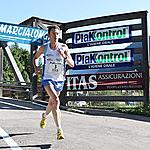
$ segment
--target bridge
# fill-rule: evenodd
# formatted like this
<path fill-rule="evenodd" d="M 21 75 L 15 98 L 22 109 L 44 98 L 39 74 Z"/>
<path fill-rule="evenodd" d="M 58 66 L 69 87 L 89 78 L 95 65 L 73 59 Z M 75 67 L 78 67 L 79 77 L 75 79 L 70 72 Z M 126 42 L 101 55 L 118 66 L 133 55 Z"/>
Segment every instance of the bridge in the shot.
<path fill-rule="evenodd" d="M 41 99 L 44 94 L 38 93 L 37 77 L 34 73 L 32 63 L 32 59 L 39 46 L 35 44 L 42 42 L 38 39 L 28 39 L 28 41 L 31 45 L 31 60 L 30 81 L 28 84 L 24 79 L 7 44 L 7 40 L 4 39 L 0 39 L 0 122 L 0 150 L 5 150 L 9 149 L 14 150 L 36 150 L 40 149 L 61 150 L 136 150 L 146 150 L 150 149 L 150 118 L 133 115 L 102 111 L 88 111 L 88 113 L 75 110 L 69 111 L 62 109 L 62 123 L 65 135 L 65 139 L 61 141 L 57 141 L 55 128 L 51 114 L 48 118 L 47 128 L 41 129 L 39 125 L 41 117 L 41 115 L 44 111 L 47 103 L 38 103 L 37 98 Z M 18 25 L 20 26 L 9 24 L 1 24 L 1 31 L 3 35 L 8 25 L 10 30 L 14 25 L 13 33 L 22 31 L 23 36 L 28 35 L 28 33 L 43 33 L 45 38 L 47 31 L 47 25 L 58 24 L 62 31 L 62 40 L 67 43 L 68 47 L 73 51 L 79 48 L 93 48 L 94 51 L 90 52 L 82 52 L 73 54 L 71 55 L 75 58 L 82 56 L 90 56 L 94 53 L 98 53 L 95 49 L 99 46 L 102 55 L 109 56 L 109 53 L 120 56 L 117 61 L 113 62 L 112 68 L 107 64 L 111 59 L 107 59 L 103 62 L 102 60 L 103 65 L 98 65 L 99 61 L 93 60 L 94 64 L 90 64 L 90 60 L 83 64 L 76 65 L 77 69 L 73 71 L 78 76 L 73 79 L 74 73 L 68 75 L 67 79 L 69 84 L 65 86 L 71 91 L 65 89 L 61 94 L 62 105 L 65 105 L 69 101 L 81 100 L 90 101 L 121 101 L 125 102 L 132 101 L 145 103 L 145 105 L 149 105 L 149 89 L 148 56 L 147 11 L 136 12 L 116 15 L 106 16 L 77 21 L 65 23 L 56 22 L 34 17 L 28 19 Z M 13 69 L 13 70 L 17 80 L 12 82 L 8 81 L 3 81 L 3 51 Z M 140 90 L 144 93 L 141 95 L 104 95 L 100 94 L 94 95 L 92 94 L 103 90 Z M 127 32 L 127 34 L 120 38 L 111 36 L 105 41 L 100 37 L 95 38 L 93 33 L 98 31 L 97 35 L 112 33 L 121 32 L 121 29 Z M 98 25 L 102 25 L 105 23 L 111 26 L 109 27 L 102 27 L 97 29 L 72 32 L 67 32 L 73 28 L 84 27 Z M 114 22 L 122 22 L 123 24 L 113 27 L 110 24 Z M 125 53 L 129 56 L 124 58 L 129 59 L 127 62 L 123 59 L 123 53 L 116 53 L 120 51 Z M 126 20 L 136 20 L 137 18 L 139 22 L 134 22 L 126 25 Z M 111 77 L 109 81 L 107 82 L 102 78 L 100 82 L 100 77 L 107 77 Z M 15 100 L 15 92 L 20 94 L 20 98 Z M 119 47 L 124 44 L 128 44 L 128 46 L 136 46 L 134 47 Z M 97 67 L 96 70 L 89 70 L 89 64 L 93 68 Z M 2 97 L 3 96 L 11 93 L 10 98 Z M 140 35 L 132 34 L 137 31 L 141 31 Z M 80 35 L 85 37 L 84 41 L 79 39 Z M 77 95 L 77 91 L 83 93 L 83 95 Z M 118 73 L 118 78 L 113 78 Z M 93 91 L 91 95 L 86 93 Z M 18 42 L 21 38 L 19 34 Z M 32 28 L 28 27 L 23 27 L 26 26 L 32 26 Z M 71 44 L 71 38 L 74 39 Z M 139 43 L 139 45 L 134 45 L 135 43 Z M 89 39 L 86 35 L 90 35 Z M 11 36 L 11 40 L 15 40 Z M 25 97 L 24 101 L 21 97 Z M 108 37 L 105 35 L 105 39 Z M 37 97 L 41 94 L 41 97 Z"/>

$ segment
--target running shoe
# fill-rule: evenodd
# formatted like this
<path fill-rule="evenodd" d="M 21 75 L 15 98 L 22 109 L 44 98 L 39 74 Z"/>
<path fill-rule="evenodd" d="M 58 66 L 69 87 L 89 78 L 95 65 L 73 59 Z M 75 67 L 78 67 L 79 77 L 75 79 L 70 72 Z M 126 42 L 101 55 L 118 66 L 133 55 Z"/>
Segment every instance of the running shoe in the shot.
<path fill-rule="evenodd" d="M 41 123 L 40 121 L 40 126 L 41 128 L 45 128 L 46 126 L 46 117 L 44 116 L 44 112 L 42 115 Z"/>
<path fill-rule="evenodd" d="M 64 139 L 64 135 L 62 130 L 60 129 L 58 129 L 57 134 L 57 140 L 61 140 Z"/>

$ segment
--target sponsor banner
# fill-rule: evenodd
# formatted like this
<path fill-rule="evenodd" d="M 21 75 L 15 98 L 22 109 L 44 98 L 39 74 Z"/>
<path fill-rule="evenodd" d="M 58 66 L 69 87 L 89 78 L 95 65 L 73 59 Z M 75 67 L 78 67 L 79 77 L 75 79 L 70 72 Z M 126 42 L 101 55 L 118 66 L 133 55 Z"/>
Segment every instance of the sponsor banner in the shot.
<path fill-rule="evenodd" d="M 90 74 L 71 75 L 67 75 L 66 78 L 66 85 L 65 87 L 67 91 L 86 91 L 105 90 L 123 90 L 142 89 L 144 88 L 143 73 L 144 72 L 140 72 L 134 71 L 136 72 L 116 72 L 108 73 Z"/>
<path fill-rule="evenodd" d="M 38 28 L 29 27 L 13 24 L 6 23 L 0 22 L 0 41 L 15 42 L 27 44 L 32 44 L 41 45 L 46 42 L 48 41 L 47 30 L 38 29 Z"/>
<path fill-rule="evenodd" d="M 72 47 L 75 48 L 85 47 L 101 45 L 105 45 L 116 44 L 128 42 L 131 40 L 131 26 L 120 26 L 116 27 L 106 28 L 101 29 L 97 29 L 86 31 L 84 31 L 72 33 Z"/>
<path fill-rule="evenodd" d="M 108 68 L 123 67 L 127 67 L 125 66 L 131 67 L 133 63 L 133 50 L 131 49 L 126 49 L 122 50 L 117 50 L 105 51 L 84 53 L 78 53 L 72 54 L 72 58 L 74 59 L 75 65 L 74 70 L 89 69 L 97 69 Z"/>

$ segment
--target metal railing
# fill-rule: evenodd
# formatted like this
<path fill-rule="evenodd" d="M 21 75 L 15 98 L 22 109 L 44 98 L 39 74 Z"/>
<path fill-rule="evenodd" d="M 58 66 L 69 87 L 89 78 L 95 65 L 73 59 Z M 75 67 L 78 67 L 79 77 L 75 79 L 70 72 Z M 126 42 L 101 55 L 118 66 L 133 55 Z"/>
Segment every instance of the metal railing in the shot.
<path fill-rule="evenodd" d="M 12 81 L 0 81 L 0 96 L 3 97 L 8 97 L 12 98 L 21 99 L 31 100 L 32 92 L 32 84 L 30 82 L 26 82 Z"/>

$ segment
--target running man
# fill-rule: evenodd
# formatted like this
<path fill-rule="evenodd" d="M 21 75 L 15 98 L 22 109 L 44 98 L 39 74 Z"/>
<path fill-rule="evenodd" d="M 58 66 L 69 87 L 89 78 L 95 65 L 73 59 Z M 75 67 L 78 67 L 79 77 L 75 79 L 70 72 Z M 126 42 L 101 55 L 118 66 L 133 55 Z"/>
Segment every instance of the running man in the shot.
<path fill-rule="evenodd" d="M 47 117 L 52 110 L 53 117 L 57 128 L 57 140 L 65 139 L 64 138 L 64 136 L 63 131 L 61 127 L 61 113 L 59 108 L 60 104 L 60 100 L 59 97 L 60 93 L 63 89 L 65 77 L 64 76 L 65 71 L 64 68 L 64 62 L 65 60 L 70 67 L 74 67 L 74 62 L 68 50 L 68 49 L 67 45 L 62 43 L 58 42 L 58 40 L 60 36 L 60 30 L 59 26 L 55 25 L 53 25 L 48 27 L 48 32 L 49 42 L 46 44 L 40 47 L 33 59 L 33 63 L 36 75 L 37 74 L 39 73 L 39 69 L 36 65 L 35 60 L 42 54 L 44 54 L 44 61 L 42 77 L 42 84 L 44 87 L 46 91 L 49 96 L 49 100 L 45 113 L 42 114 L 42 118 L 40 123 L 40 127 L 44 129 L 46 125 L 46 121 Z"/>

